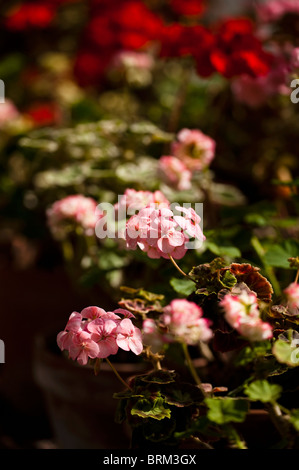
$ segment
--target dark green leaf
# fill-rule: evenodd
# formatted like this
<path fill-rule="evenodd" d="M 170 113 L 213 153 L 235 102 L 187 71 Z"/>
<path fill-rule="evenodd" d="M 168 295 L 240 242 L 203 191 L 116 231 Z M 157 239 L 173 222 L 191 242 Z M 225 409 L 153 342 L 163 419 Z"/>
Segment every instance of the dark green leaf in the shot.
<path fill-rule="evenodd" d="M 138 400 L 131 410 L 131 415 L 136 415 L 142 418 L 152 418 L 157 420 L 161 420 L 165 418 L 171 418 L 171 412 L 170 408 L 164 406 L 165 403 L 163 397 L 158 397 L 153 400 L 142 399 Z"/>

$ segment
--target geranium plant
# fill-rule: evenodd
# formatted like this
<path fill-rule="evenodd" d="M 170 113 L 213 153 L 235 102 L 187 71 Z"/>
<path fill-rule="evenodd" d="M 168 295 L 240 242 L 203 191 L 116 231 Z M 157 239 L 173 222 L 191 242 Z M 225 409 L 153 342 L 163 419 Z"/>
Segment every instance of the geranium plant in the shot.
<path fill-rule="evenodd" d="M 96 373 L 101 377 L 101 361 L 106 360 L 123 384 L 124 390 L 114 396 L 119 402 L 117 418 L 120 422 L 125 420 L 132 426 L 132 447 L 153 445 L 182 446 L 186 439 L 191 439 L 195 448 L 248 448 L 240 427 L 257 403 L 267 412 L 279 434 L 272 446 L 294 448 L 298 446 L 298 410 L 293 403 L 289 409 L 284 402 L 283 380 L 299 365 L 298 302 L 299 259 L 290 259 L 290 264 L 298 270 L 294 280 L 284 291 L 284 303 L 276 304 L 272 299 L 273 289 L 270 282 L 251 264 L 226 263 L 222 257 L 192 268 L 188 274 L 184 273 L 176 262 L 186 254 L 191 237 L 202 242 L 205 238 L 200 227 L 200 218 L 193 209 L 176 208 L 181 215 L 176 215 L 168 206 L 150 203 L 127 220 L 124 236 L 128 250 L 142 249 L 148 257 L 169 259 L 184 277 L 183 288 L 190 295 L 171 298 L 170 302 L 162 295 L 127 287 L 122 289 L 126 295 L 119 301 L 119 307 L 109 312 L 94 306 L 72 313 L 64 330 L 58 334 L 57 341 L 60 349 L 68 351 L 69 357 L 83 365 L 92 362 Z M 118 352 L 119 348 L 139 356 L 151 365 L 146 373 L 133 377 L 125 383 L 117 371 L 117 365 L 109 360 Z M 220 367 L 230 369 L 230 374 L 238 374 L 234 379 L 221 381 Z M 173 356 L 177 347 L 184 358 L 177 368 Z M 208 364 L 200 370 L 196 367 L 196 357 L 204 358 Z"/>

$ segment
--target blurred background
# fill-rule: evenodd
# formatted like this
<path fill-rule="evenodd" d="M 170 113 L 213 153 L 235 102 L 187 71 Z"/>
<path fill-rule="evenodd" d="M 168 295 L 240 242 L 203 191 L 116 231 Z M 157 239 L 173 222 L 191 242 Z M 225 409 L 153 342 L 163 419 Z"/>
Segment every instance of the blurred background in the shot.
<path fill-rule="evenodd" d="M 129 253 L 115 240 L 99 240 L 69 221 L 62 228 L 49 220 L 49 210 L 55 202 L 73 195 L 81 195 L 94 201 L 116 203 L 126 190 L 160 192 L 171 202 L 204 202 L 204 228 L 208 240 L 204 247 L 184 259 L 186 268 L 210 260 L 212 256 L 224 256 L 231 260 L 261 263 L 265 274 L 270 275 L 279 295 L 280 286 L 289 283 L 293 273 L 278 271 L 288 267 L 282 257 L 298 256 L 298 169 L 299 103 L 291 101 L 291 82 L 299 76 L 299 2 L 276 1 L 167 0 L 25 0 L 1 2 L 0 78 L 5 83 L 5 102 L 0 104 L 0 287 L 1 322 L 0 337 L 5 343 L 5 363 L 0 365 L 0 448 L 31 448 L 64 446 L 57 441 L 41 376 L 37 338 L 51 337 L 53 351 L 57 333 L 63 329 L 70 314 L 92 304 L 111 309 L 117 306 L 121 285 L 142 286 L 157 292 L 171 288 L 162 282 L 173 275 L 172 269 L 162 261 L 146 259 L 140 252 Z M 170 156 L 180 129 L 198 129 L 216 144 L 215 156 L 198 167 L 184 167 L 185 180 L 160 164 L 161 156 Z M 200 147 L 195 157 L 201 161 L 203 151 Z"/>

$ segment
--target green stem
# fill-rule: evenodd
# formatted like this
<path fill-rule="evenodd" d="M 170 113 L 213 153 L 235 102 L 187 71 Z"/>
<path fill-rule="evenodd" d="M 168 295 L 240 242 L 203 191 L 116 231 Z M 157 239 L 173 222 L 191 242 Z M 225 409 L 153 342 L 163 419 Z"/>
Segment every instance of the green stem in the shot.
<path fill-rule="evenodd" d="M 206 393 L 203 388 L 202 385 L 202 383 L 197 373 L 196 368 L 195 368 L 189 353 L 188 346 L 186 343 L 181 343 L 186 361 L 191 374 L 196 384 L 201 387 L 201 389 L 204 395 L 206 395 Z"/>
<path fill-rule="evenodd" d="M 169 259 L 170 259 L 172 263 L 179 272 L 185 277 L 191 280 L 196 283 L 196 281 L 182 270 L 175 261 L 171 255 L 169 255 Z"/>
<path fill-rule="evenodd" d="M 273 269 L 272 267 L 266 265 L 264 256 L 265 254 L 265 250 L 256 236 L 253 236 L 251 240 L 251 244 L 254 249 L 256 253 L 259 257 L 263 265 L 266 275 L 269 279 L 272 285 L 274 291 L 277 296 L 281 296 L 281 290 L 280 286 Z"/>
<path fill-rule="evenodd" d="M 246 443 L 242 440 L 237 431 L 231 424 L 229 427 L 228 425 L 228 430 L 230 439 L 231 439 L 237 448 L 237 449 L 246 450 L 247 448 Z"/>
<path fill-rule="evenodd" d="M 109 365 L 115 374 L 116 376 L 125 387 L 130 389 L 132 391 L 131 387 L 125 382 L 114 367 L 112 363 L 110 362 L 108 358 L 106 358 L 106 360 Z"/>

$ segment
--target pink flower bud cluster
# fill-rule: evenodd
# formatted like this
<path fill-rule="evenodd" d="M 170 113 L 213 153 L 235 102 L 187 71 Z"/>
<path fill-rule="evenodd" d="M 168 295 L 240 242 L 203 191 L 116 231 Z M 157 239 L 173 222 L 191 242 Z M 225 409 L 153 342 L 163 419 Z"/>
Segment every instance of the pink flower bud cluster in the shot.
<path fill-rule="evenodd" d="M 169 330 L 169 334 L 177 341 L 183 342 L 189 345 L 195 345 L 202 341 L 206 342 L 211 339 L 213 333 L 209 326 L 210 326 L 210 321 L 203 317 L 203 311 L 196 303 L 183 299 L 174 299 L 168 306 L 164 308 L 164 312 L 161 319 L 168 328 Z"/>
<path fill-rule="evenodd" d="M 271 325 L 261 320 L 259 307 L 256 294 L 250 291 L 243 289 L 239 295 L 226 294 L 220 303 L 221 306 L 224 310 L 224 316 L 229 325 L 236 329 L 241 336 L 251 341 L 261 341 L 269 339 L 273 336 Z"/>
<path fill-rule="evenodd" d="M 208 167 L 214 158 L 216 144 L 214 140 L 197 129 L 191 129 L 183 128 L 177 135 L 177 140 L 172 145 L 171 151 L 172 155 L 181 160 L 184 164 L 187 170 L 191 171 L 200 171 Z"/>
<path fill-rule="evenodd" d="M 143 251 L 151 258 L 164 258 L 169 259 L 170 256 L 176 259 L 181 259 L 186 253 L 188 248 L 187 243 L 193 238 L 202 242 L 205 238 L 200 227 L 200 218 L 192 208 L 176 207 L 177 211 L 183 213 L 183 216 L 176 216 L 168 207 L 157 208 L 154 204 L 139 210 L 138 214 L 132 216 L 128 221 L 126 225 L 125 235 L 126 245 L 128 249 L 134 250 L 138 247 Z"/>
<path fill-rule="evenodd" d="M 129 311 L 122 309 L 117 309 L 112 312 L 107 312 L 101 308 L 94 306 L 82 309 L 81 313 L 73 312 L 70 316 L 65 329 L 57 335 L 57 344 L 61 350 L 67 350 L 71 359 L 76 360 L 82 365 L 86 365 L 89 358 L 93 359 L 97 358 L 102 359 L 117 353 L 119 348 L 127 351 L 131 351 L 138 356 L 143 351 L 142 336 L 141 331 L 133 324 L 131 318 L 136 318 Z M 118 314 L 123 315 L 123 320 Z"/>
<path fill-rule="evenodd" d="M 261 21 L 266 22 L 273 22 L 277 21 L 287 13 L 298 14 L 299 16 L 299 5 L 298 0 L 270 0 L 262 4 L 258 5 L 257 10 L 258 16 Z"/>
<path fill-rule="evenodd" d="M 285 293 L 287 299 L 288 307 L 291 313 L 299 315 L 299 284 L 295 282 L 293 282 L 285 289 L 284 290 L 284 295 Z"/>
<path fill-rule="evenodd" d="M 91 236 L 94 232 L 97 220 L 102 216 L 97 209 L 97 205 L 96 201 L 89 197 L 86 197 L 82 195 L 71 195 L 55 202 L 47 211 L 48 224 L 50 228 L 51 232 L 55 239 L 60 240 L 65 239 L 70 229 L 73 230 L 80 227 L 87 236 Z"/>

